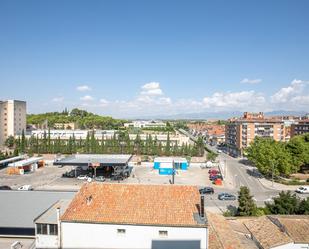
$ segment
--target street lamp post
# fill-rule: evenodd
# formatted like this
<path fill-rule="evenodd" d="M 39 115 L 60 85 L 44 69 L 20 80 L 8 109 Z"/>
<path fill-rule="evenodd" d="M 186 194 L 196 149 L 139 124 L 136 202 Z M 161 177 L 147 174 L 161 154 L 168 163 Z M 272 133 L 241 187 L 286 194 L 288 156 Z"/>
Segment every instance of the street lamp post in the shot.
<path fill-rule="evenodd" d="M 173 168 L 172 177 L 172 184 L 174 184 L 175 178 L 175 168 L 174 159 L 172 163 Z"/>

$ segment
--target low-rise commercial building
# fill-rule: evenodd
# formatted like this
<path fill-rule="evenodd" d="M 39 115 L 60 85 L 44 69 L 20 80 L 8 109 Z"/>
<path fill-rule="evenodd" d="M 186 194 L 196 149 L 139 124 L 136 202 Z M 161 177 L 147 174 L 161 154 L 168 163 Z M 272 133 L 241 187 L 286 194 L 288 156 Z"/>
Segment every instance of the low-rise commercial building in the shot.
<path fill-rule="evenodd" d="M 44 164 L 43 157 L 32 157 L 26 159 L 10 163 L 8 165 L 7 173 L 10 174 L 18 174 L 22 175 L 28 172 L 33 172 L 38 168 L 44 166 Z"/>
<path fill-rule="evenodd" d="M 13 100 L 8 100 L 6 101 L 0 101 L 0 146 L 4 144 L 5 140 L 10 136 L 21 135 L 23 130 L 25 131 L 26 129 L 26 103 L 25 101 Z"/>
<path fill-rule="evenodd" d="M 188 162 L 186 158 L 176 157 L 158 157 L 154 159 L 154 164 L 153 168 L 156 169 L 158 169 L 160 175 L 172 175 L 175 169 L 176 170 L 187 170 L 188 166 Z"/>
<path fill-rule="evenodd" d="M 244 149 L 248 147 L 255 137 L 271 138 L 277 141 L 285 141 L 285 127 L 283 121 L 264 117 L 263 113 L 244 113 L 243 117 L 230 120 L 226 127 L 226 133 L 225 137 L 228 151 L 231 154 L 235 156 L 239 156 L 243 154 Z"/>
<path fill-rule="evenodd" d="M 56 129 L 61 129 L 65 130 L 69 129 L 70 130 L 74 130 L 78 128 L 77 124 L 73 122 L 69 123 L 54 123 L 53 127 Z"/>
<path fill-rule="evenodd" d="M 151 121 L 140 120 L 136 120 L 138 121 L 133 121 L 129 123 L 125 123 L 124 126 L 125 127 L 130 128 L 162 128 L 166 127 L 166 123 L 161 121 L 149 120 Z"/>
<path fill-rule="evenodd" d="M 86 183 L 76 195 L 64 212 L 53 206 L 36 219 L 36 248 L 49 248 L 57 243 L 58 248 L 109 248 L 128 249 L 133 248 L 148 249 L 182 249 L 186 248 L 199 249 L 208 249 L 208 226 L 207 219 L 204 209 L 204 199 L 200 197 L 198 190 L 195 186 L 164 185 L 107 184 Z M 54 224 L 59 224 L 56 231 Z M 48 218 L 53 216 L 53 220 Z"/>

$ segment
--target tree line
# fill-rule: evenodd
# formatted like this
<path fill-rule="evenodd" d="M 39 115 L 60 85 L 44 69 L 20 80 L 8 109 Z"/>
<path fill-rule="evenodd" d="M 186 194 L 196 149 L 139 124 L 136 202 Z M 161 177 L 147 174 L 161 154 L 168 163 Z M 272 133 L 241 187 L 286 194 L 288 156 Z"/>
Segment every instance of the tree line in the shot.
<path fill-rule="evenodd" d="M 123 126 L 125 120 L 113 119 L 112 117 L 96 115 L 96 114 L 75 108 L 69 112 L 66 108 L 63 112 L 54 112 L 39 114 L 31 114 L 27 115 L 27 124 L 31 124 L 40 125 L 46 122 L 48 127 L 53 128 L 55 123 L 70 123 L 75 122 L 80 129 L 118 129 Z"/>
<path fill-rule="evenodd" d="M 245 151 L 247 157 L 259 170 L 263 175 L 268 176 L 272 176 L 272 173 L 275 177 L 280 176 L 288 176 L 292 174 L 300 171 L 301 167 L 309 165 L 309 134 L 303 134 L 305 135 L 296 136 L 292 138 L 289 142 L 279 142 L 269 138 L 264 138 L 256 137 L 255 139 Z"/>
<path fill-rule="evenodd" d="M 88 132 L 86 139 L 76 138 L 73 136 L 67 140 L 63 140 L 59 137 L 56 139 L 52 139 L 49 131 L 44 133 L 42 138 L 35 136 L 31 136 L 30 138 L 26 138 L 23 131 L 22 134 L 19 138 L 9 137 L 6 142 L 6 145 L 11 148 L 15 148 L 14 154 L 24 153 L 33 154 L 35 153 L 40 154 L 50 153 L 55 154 L 55 153 L 68 154 L 80 153 L 101 154 L 133 154 L 140 155 L 163 156 L 202 156 L 204 153 L 203 144 L 197 143 L 193 145 L 185 144 L 172 143 L 168 132 L 167 139 L 164 143 L 158 140 L 156 136 L 147 135 L 146 139 L 143 141 L 138 133 L 134 140 L 130 140 L 128 132 L 124 131 L 120 131 L 110 139 L 100 138 L 99 139 L 95 137 L 94 132 Z"/>

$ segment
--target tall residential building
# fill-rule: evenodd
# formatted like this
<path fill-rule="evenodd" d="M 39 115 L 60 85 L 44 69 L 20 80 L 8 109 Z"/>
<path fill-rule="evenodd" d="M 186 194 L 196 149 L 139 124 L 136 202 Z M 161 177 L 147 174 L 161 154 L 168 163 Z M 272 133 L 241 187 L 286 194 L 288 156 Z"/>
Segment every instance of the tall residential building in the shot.
<path fill-rule="evenodd" d="M 255 137 L 265 137 L 272 138 L 277 141 L 285 141 L 285 129 L 284 122 L 280 120 L 266 118 L 263 113 L 253 114 L 255 113 L 244 113 L 243 117 L 230 120 L 230 121 L 226 126 L 226 142 L 228 149 L 229 153 L 235 156 L 239 156 L 243 154 L 244 149 L 248 147 Z"/>
<path fill-rule="evenodd" d="M 3 145 L 6 139 L 10 136 L 20 135 L 24 129 L 25 132 L 26 128 L 26 103 L 25 101 L 13 100 L 8 100 L 6 101 L 0 101 L 0 145 Z"/>
<path fill-rule="evenodd" d="M 309 119 L 305 120 L 306 119 L 302 120 L 297 123 L 291 125 L 291 137 L 298 135 L 303 135 L 301 134 L 309 133 Z"/>

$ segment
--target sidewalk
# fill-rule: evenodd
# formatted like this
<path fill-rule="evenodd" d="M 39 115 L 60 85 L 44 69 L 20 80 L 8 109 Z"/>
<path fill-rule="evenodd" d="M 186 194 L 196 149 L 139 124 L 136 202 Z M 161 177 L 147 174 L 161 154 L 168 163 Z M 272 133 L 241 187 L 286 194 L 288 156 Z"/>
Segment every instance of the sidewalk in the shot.
<path fill-rule="evenodd" d="M 289 191 L 294 191 L 301 185 L 286 185 L 274 182 L 272 185 L 272 181 L 268 180 L 265 178 L 258 178 L 258 179 L 263 186 L 268 189 L 277 190 L 281 190 L 286 191 L 291 190 Z"/>

